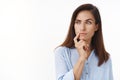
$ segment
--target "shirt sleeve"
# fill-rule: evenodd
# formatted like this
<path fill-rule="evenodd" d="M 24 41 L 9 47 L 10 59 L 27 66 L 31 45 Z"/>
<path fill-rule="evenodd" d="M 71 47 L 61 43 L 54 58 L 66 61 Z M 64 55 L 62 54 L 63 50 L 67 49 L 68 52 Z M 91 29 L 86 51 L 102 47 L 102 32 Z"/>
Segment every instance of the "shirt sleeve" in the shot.
<path fill-rule="evenodd" d="M 65 61 L 64 56 L 61 54 L 64 54 L 64 47 L 59 47 L 54 51 L 55 55 L 55 66 L 56 70 L 55 68 L 56 74 L 56 80 L 74 80 L 74 78 L 73 69 L 69 70 L 68 71 L 67 65 Z"/>

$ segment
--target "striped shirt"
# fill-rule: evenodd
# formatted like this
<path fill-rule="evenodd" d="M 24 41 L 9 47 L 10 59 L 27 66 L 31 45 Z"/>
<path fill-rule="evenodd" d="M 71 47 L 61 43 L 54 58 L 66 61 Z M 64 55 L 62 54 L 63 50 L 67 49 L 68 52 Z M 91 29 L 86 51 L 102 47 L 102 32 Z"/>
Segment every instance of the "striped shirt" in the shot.
<path fill-rule="evenodd" d="M 59 47 L 54 51 L 55 55 L 55 59 L 56 75 L 56 80 L 74 80 L 73 67 L 76 63 L 79 57 L 79 55 L 76 48 L 70 49 L 72 48 L 63 47 Z M 96 55 L 95 54 L 95 53 L 93 49 L 90 55 L 86 61 L 84 65 L 84 67 L 82 72 L 81 79 L 79 80 L 113 80 L 112 67 L 111 58 L 109 58 L 107 62 L 105 62 L 100 66 L 98 66 L 98 61 L 99 61 Z"/>

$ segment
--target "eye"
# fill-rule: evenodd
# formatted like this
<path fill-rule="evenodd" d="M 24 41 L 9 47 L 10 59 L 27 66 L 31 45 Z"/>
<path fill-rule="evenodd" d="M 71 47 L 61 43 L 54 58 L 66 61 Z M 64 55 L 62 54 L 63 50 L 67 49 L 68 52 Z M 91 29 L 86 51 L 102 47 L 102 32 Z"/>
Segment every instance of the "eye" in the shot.
<path fill-rule="evenodd" d="M 75 24 L 80 24 L 82 22 L 78 21 L 75 21 Z"/>
<path fill-rule="evenodd" d="M 90 21 L 86 21 L 86 24 L 90 24 L 89 25 L 93 23 Z"/>

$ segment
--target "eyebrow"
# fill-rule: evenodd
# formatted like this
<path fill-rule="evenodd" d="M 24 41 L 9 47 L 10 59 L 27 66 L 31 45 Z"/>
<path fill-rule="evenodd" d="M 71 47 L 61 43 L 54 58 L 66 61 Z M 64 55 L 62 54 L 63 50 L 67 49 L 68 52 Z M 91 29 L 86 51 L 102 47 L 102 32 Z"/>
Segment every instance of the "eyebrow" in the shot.
<path fill-rule="evenodd" d="M 93 19 L 89 18 L 89 19 L 84 20 L 86 21 L 90 21 L 88 20 L 95 21 Z M 78 19 L 77 19 L 74 21 L 82 21 Z"/>
<path fill-rule="evenodd" d="M 90 18 L 90 19 L 85 20 L 88 21 L 90 21 L 88 20 L 94 21 L 94 20 Z"/>

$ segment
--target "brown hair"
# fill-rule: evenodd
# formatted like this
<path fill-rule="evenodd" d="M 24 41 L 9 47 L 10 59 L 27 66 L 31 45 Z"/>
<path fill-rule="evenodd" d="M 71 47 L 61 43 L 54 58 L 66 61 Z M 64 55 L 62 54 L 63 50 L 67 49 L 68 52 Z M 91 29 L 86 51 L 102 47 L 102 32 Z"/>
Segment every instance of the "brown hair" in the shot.
<path fill-rule="evenodd" d="M 79 12 L 86 10 L 90 11 L 93 15 L 95 19 L 95 24 L 99 25 L 98 26 L 98 30 L 97 30 L 92 38 L 92 39 L 91 43 L 95 51 L 95 55 L 97 56 L 99 60 L 98 65 L 99 67 L 101 65 L 109 59 L 109 55 L 105 49 L 103 39 L 102 30 L 102 26 L 101 19 L 99 11 L 96 6 L 95 6 L 91 4 L 84 4 L 80 6 L 74 11 L 72 16 L 70 25 L 67 36 L 65 40 L 61 45 L 61 46 L 65 46 L 71 48 L 75 48 L 74 45 L 74 41 L 73 40 L 75 36 L 75 32 L 74 28 L 75 20 Z"/>

